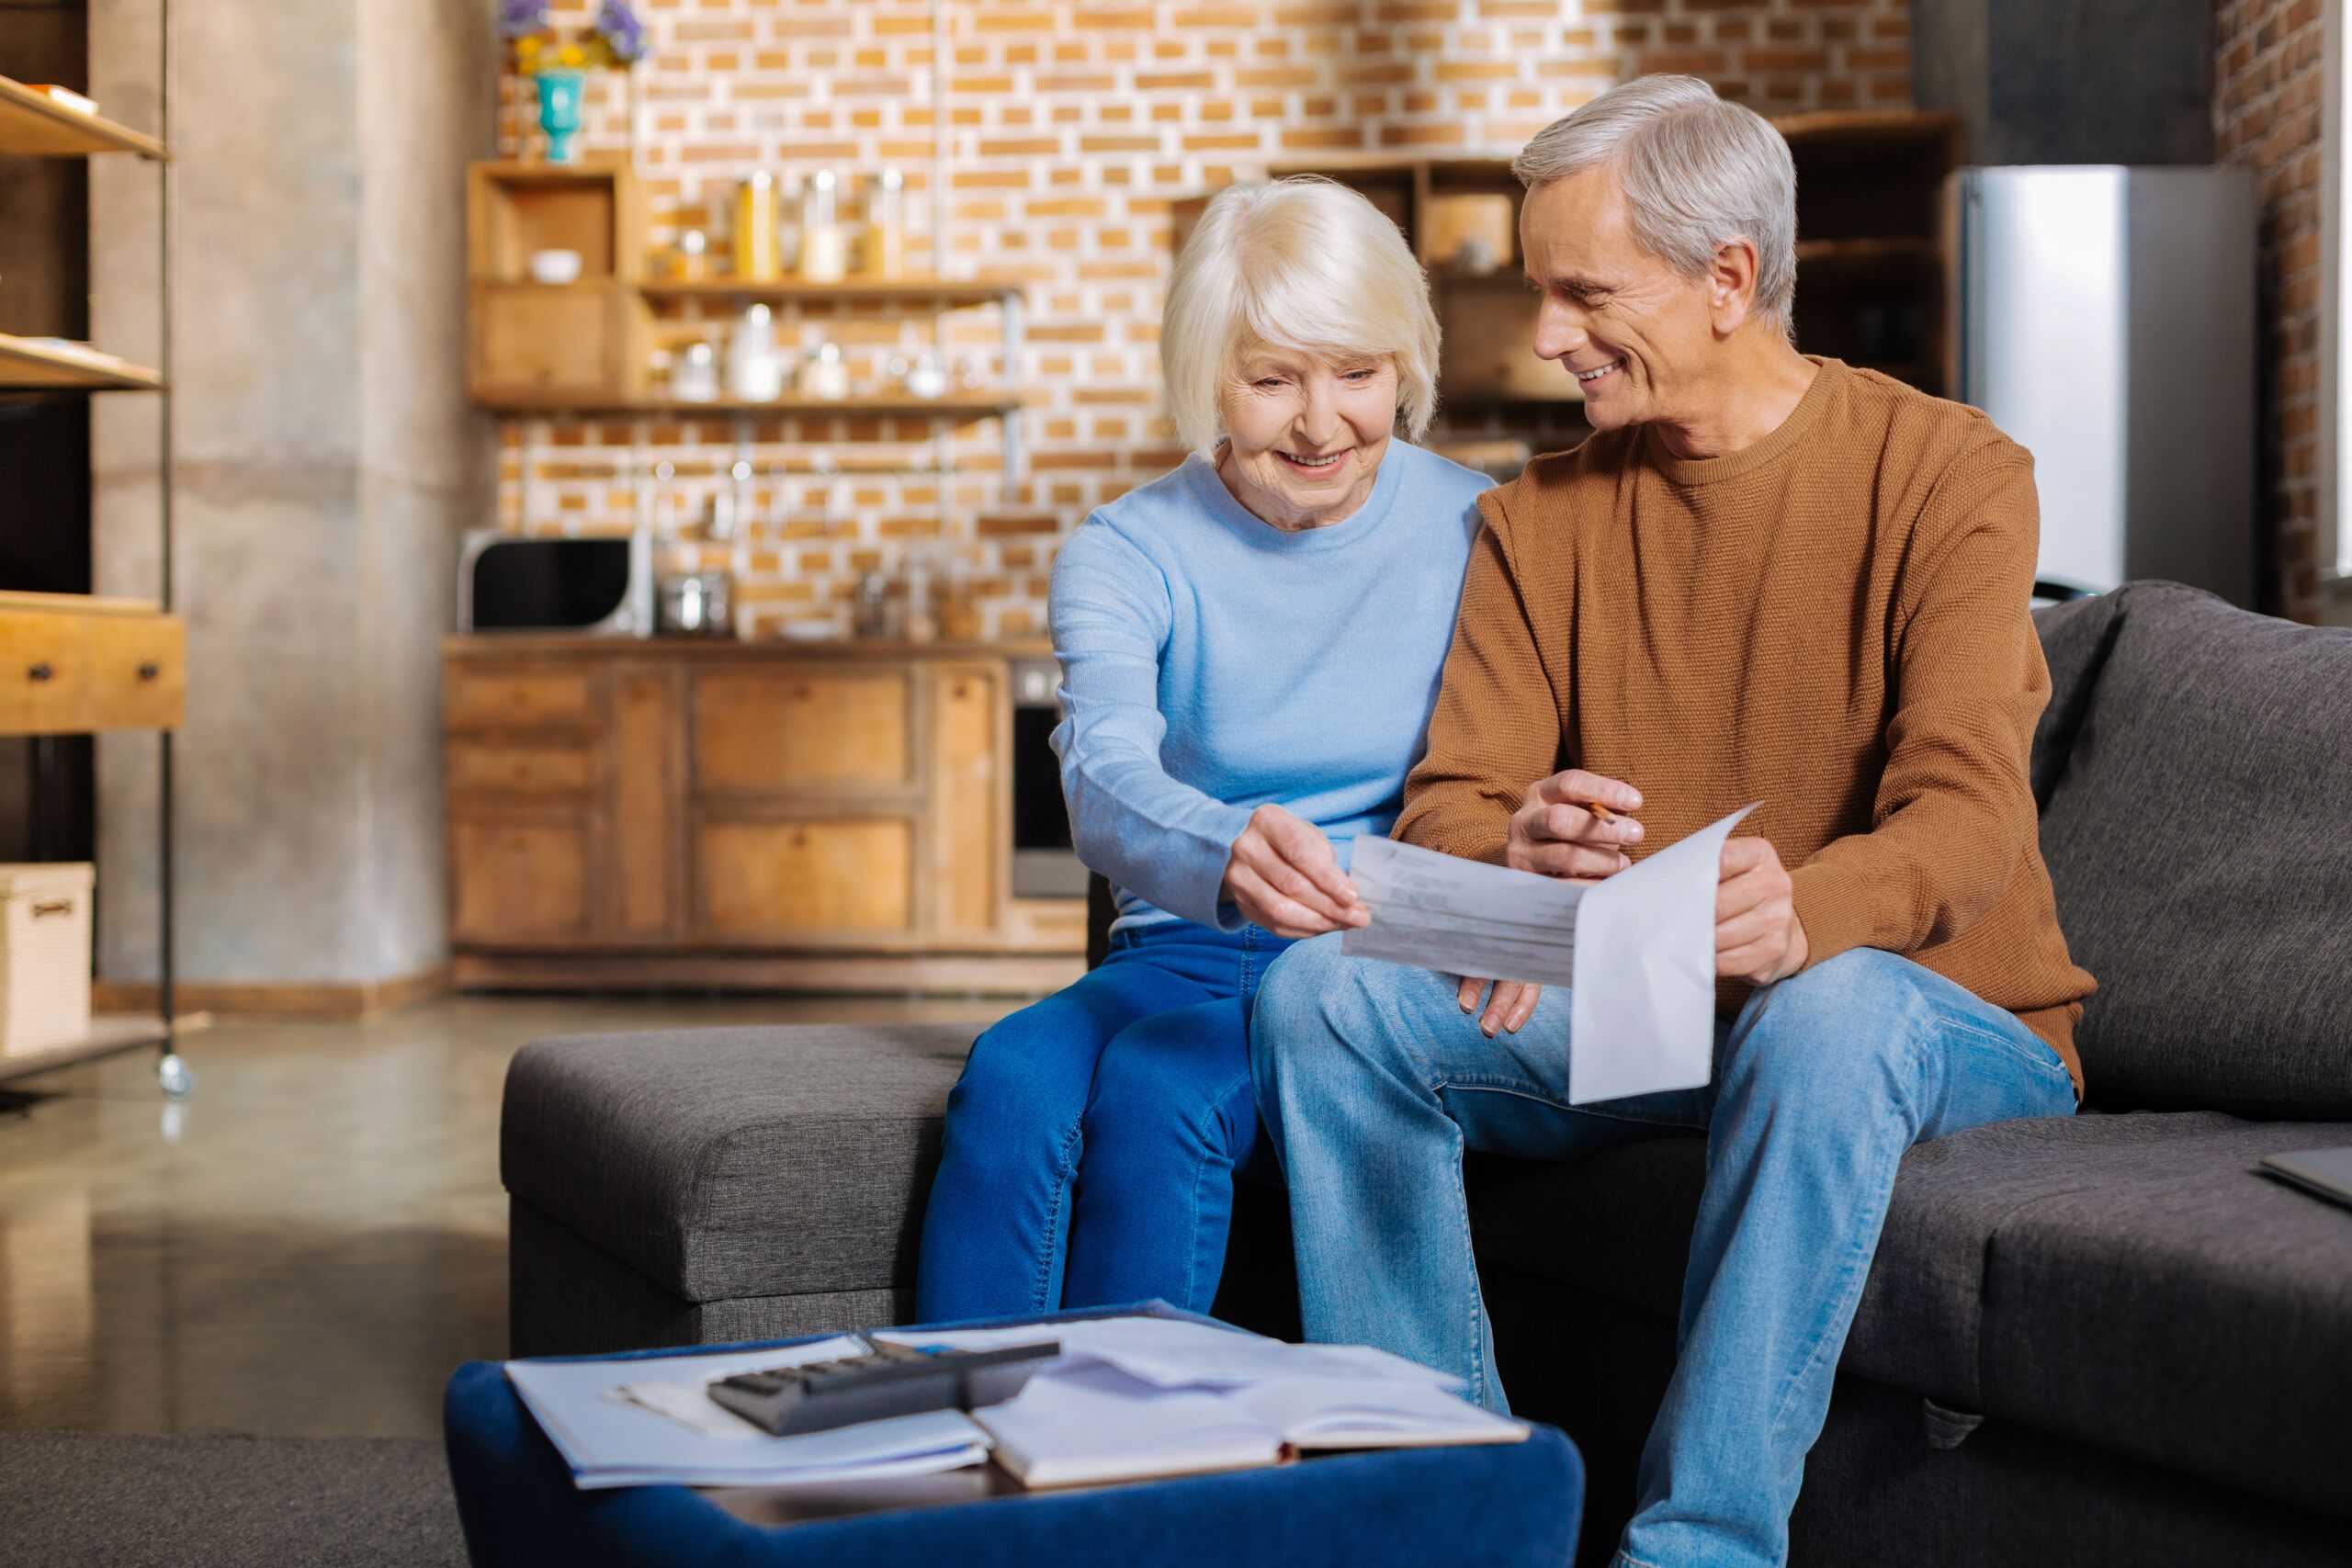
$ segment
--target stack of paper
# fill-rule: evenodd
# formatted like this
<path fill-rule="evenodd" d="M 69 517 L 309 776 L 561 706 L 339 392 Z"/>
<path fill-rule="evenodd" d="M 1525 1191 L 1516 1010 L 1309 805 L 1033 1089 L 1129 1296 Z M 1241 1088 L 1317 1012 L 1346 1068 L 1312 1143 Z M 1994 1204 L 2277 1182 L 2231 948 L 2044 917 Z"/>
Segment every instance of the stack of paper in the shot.
<path fill-rule="evenodd" d="M 927 1473 L 982 1462 L 990 1439 L 967 1415 L 950 1411 L 907 1416 L 796 1437 L 772 1437 L 712 1403 L 705 1391 L 710 1382 L 737 1373 L 862 1353 L 867 1348 L 854 1338 L 841 1338 L 771 1351 L 624 1360 L 506 1363 L 509 1381 L 568 1462 L 582 1490 L 641 1484 L 769 1485 Z"/>
<path fill-rule="evenodd" d="M 1019 1396 L 974 1414 L 994 1440 L 997 1461 L 1027 1486 L 1045 1487 L 1273 1464 L 1295 1449 L 1350 1449 L 1518 1441 L 1528 1434 L 1525 1425 L 1487 1412 L 1458 1396 L 1459 1381 L 1385 1352 L 1360 1347 L 1297 1346 L 1222 1327 L 1155 1317 L 1121 1317 L 1053 1325 L 1063 1354 L 1035 1374 Z M 1036 1337 L 1035 1327 L 880 1337 L 926 1348 L 978 1348 Z"/>

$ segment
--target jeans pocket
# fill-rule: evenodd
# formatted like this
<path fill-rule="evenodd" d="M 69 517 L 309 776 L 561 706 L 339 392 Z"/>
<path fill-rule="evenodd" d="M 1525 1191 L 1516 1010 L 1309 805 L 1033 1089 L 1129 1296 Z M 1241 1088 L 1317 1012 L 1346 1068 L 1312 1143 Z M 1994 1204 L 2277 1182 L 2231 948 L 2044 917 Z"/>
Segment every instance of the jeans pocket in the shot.
<path fill-rule="evenodd" d="M 1994 1045 L 2008 1056 L 2049 1079 L 2064 1081 L 2071 1091 L 2072 1076 L 2064 1060 L 2052 1045 L 2030 1032 L 2021 1040 L 2002 1032 L 1955 1021 L 1947 1025 L 1954 1033 Z"/>

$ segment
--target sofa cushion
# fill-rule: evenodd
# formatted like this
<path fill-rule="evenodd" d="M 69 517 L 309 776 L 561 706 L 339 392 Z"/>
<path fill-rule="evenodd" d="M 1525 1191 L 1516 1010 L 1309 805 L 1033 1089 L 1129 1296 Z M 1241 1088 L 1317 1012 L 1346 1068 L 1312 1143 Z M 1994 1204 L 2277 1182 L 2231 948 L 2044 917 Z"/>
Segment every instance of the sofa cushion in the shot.
<path fill-rule="evenodd" d="M 908 1286 L 946 1098 L 978 1029 L 978 1024 L 716 1029 L 552 1039 L 525 1046 L 508 1069 L 502 1123 L 501 1171 L 508 1191 L 594 1242 L 688 1303 Z"/>
<path fill-rule="evenodd" d="M 2046 810 L 2120 623 L 2121 593 L 2112 592 L 2041 607 L 2031 612 L 2051 679 L 2051 695 L 2039 720 L 2031 746 L 2030 776 L 2038 810 Z"/>
<path fill-rule="evenodd" d="M 2352 1464 L 2352 1215 L 2255 1174 L 2263 1153 L 2352 1143 L 2352 1123 L 2252 1123 L 2210 1111 L 2009 1121 L 1918 1146 L 1906 1155 L 1842 1363 L 1843 1370 L 1963 1409 L 2012 1419 L 2213 1479 L 2352 1513 L 2343 1479 Z M 1480 1256 L 1672 1316 L 1703 1172 L 1704 1142 L 1676 1137 L 1629 1145 L 1562 1164 L 1482 1168 L 1473 1201 Z"/>
<path fill-rule="evenodd" d="M 2138 582 L 2116 592 L 2113 637 L 2041 818 L 2041 840 L 2073 955 L 2099 983 L 2075 1035 L 2093 1102 L 2109 1107 L 2214 1108 L 2252 1115 L 2352 1116 L 2352 629 L 2312 628 L 2245 613 L 2195 589 Z"/>

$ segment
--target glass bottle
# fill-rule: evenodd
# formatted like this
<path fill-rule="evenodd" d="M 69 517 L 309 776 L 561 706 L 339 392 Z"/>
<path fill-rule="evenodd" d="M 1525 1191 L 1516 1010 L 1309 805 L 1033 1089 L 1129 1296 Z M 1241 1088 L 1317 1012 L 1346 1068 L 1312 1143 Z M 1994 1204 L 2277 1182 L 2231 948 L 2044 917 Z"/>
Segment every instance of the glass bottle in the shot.
<path fill-rule="evenodd" d="M 817 283 L 838 283 L 845 276 L 845 237 L 838 221 L 837 178 L 831 170 L 820 170 L 810 178 L 803 198 L 800 246 L 799 273 L 805 280 Z"/>
<path fill-rule="evenodd" d="M 738 186 L 733 238 L 735 276 L 747 281 L 773 281 L 779 276 L 776 249 L 776 193 L 774 175 L 757 170 Z"/>
<path fill-rule="evenodd" d="M 885 170 L 872 178 L 867 187 L 862 268 L 865 275 L 883 279 L 897 279 L 904 276 L 905 243 L 903 176 L 898 170 Z"/>

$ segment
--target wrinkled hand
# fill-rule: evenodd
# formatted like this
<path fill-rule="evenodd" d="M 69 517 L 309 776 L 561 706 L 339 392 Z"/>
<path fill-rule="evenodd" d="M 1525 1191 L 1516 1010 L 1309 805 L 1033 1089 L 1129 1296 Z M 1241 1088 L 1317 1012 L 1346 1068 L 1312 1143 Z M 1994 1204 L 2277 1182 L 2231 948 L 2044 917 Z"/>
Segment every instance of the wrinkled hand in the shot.
<path fill-rule="evenodd" d="M 1222 883 L 1223 890 L 1249 920 L 1281 937 L 1301 939 L 1369 924 L 1370 916 L 1351 881 L 1340 871 L 1330 841 L 1316 826 L 1271 802 L 1255 809 L 1245 830 L 1235 840 Z"/>
<path fill-rule="evenodd" d="M 1539 781 L 1527 788 L 1521 807 L 1510 818 L 1504 862 L 1513 868 L 1569 880 L 1599 880 L 1626 868 L 1630 863 L 1621 846 L 1640 842 L 1643 826 L 1625 815 L 1606 822 L 1587 807 L 1595 801 L 1617 814 L 1639 810 L 1642 795 L 1629 784 L 1573 768 Z"/>
<path fill-rule="evenodd" d="M 1793 908 L 1792 881 L 1770 840 L 1752 836 L 1727 839 L 1722 854 L 1716 913 L 1716 972 L 1719 976 L 1744 979 L 1758 985 L 1769 984 L 1796 973 L 1804 966 L 1809 953 L 1807 938 Z"/>
<path fill-rule="evenodd" d="M 1481 995 L 1487 996 L 1486 1007 L 1478 1021 L 1484 1033 L 1491 1039 L 1499 1032 L 1516 1032 L 1529 1020 L 1540 998 L 1543 987 L 1538 983 L 1494 982 L 1474 977 L 1462 978 L 1457 998 L 1464 1013 L 1478 1012 Z"/>

